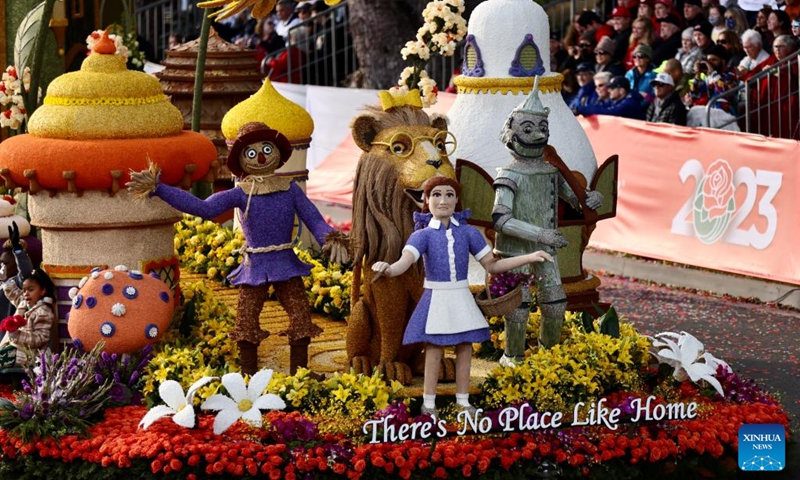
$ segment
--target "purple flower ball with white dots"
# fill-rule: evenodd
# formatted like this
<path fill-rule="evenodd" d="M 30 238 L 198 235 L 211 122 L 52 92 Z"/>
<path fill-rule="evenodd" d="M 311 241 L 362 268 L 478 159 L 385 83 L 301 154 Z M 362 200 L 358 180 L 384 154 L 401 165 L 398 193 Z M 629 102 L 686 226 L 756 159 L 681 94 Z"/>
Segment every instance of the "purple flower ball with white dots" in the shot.
<path fill-rule="evenodd" d="M 133 299 L 137 298 L 138 294 L 138 290 L 135 287 L 131 286 L 125 286 L 123 289 L 123 296 L 128 299 Z"/>
<path fill-rule="evenodd" d="M 133 270 L 128 272 L 129 277 L 135 280 L 139 280 L 143 279 L 143 276 L 141 272 L 135 271 L 134 272 Z"/>
<path fill-rule="evenodd" d="M 80 308 L 83 302 L 83 296 L 80 294 L 78 294 L 73 300 L 73 307 L 77 309 Z"/>
<path fill-rule="evenodd" d="M 109 338 L 113 336 L 116 330 L 116 328 L 114 324 L 110 322 L 104 322 L 100 327 L 100 332 L 104 337 Z"/>

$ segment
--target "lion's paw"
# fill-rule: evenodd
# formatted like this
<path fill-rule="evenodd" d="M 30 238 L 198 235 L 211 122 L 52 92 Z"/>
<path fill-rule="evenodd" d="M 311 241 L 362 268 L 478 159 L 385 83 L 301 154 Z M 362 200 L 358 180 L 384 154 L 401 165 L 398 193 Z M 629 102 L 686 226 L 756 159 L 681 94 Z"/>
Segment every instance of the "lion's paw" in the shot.
<path fill-rule="evenodd" d="M 374 366 L 372 362 L 369 357 L 365 356 L 356 356 L 351 359 L 350 365 L 356 375 L 357 374 L 372 375 L 373 370 Z"/>
<path fill-rule="evenodd" d="M 455 358 L 448 357 L 444 357 L 441 361 L 439 372 L 439 381 L 450 382 L 455 381 L 456 369 L 456 363 Z"/>
<path fill-rule="evenodd" d="M 412 373 L 411 369 L 407 364 L 400 362 L 386 362 L 379 365 L 379 369 L 384 376 L 385 380 L 389 381 L 394 380 L 399 382 L 404 385 L 410 385 L 412 381 Z"/>

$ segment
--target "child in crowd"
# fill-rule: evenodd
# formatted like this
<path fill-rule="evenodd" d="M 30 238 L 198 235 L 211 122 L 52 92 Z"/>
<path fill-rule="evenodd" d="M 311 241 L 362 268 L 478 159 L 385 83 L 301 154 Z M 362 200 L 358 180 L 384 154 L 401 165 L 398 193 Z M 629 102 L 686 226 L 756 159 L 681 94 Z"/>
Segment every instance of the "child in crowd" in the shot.
<path fill-rule="evenodd" d="M 47 348 L 54 322 L 56 321 L 53 307 L 54 285 L 52 281 L 44 271 L 37 269 L 23 276 L 21 291 L 13 280 L 6 282 L 3 287 L 7 297 L 12 301 L 22 299 L 14 316 L 7 317 L 0 322 L 0 331 L 5 333 L 0 345 L 0 367 L 25 367 L 33 363 L 33 359 L 27 357 L 24 348 L 36 351 Z"/>

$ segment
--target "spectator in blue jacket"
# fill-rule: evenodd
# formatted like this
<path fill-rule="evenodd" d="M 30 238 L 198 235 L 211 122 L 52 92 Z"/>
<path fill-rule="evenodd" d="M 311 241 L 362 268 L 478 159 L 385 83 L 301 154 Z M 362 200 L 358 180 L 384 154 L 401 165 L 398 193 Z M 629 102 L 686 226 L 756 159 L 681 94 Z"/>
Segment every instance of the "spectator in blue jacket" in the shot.
<path fill-rule="evenodd" d="M 597 98 L 597 94 L 593 80 L 594 72 L 594 66 L 586 61 L 578 65 L 576 71 L 576 75 L 579 86 L 578 92 L 569 104 L 570 107 L 574 112 L 578 105 L 590 105 L 594 104 Z"/>
<path fill-rule="evenodd" d="M 585 116 L 594 115 L 608 115 L 643 120 L 645 112 L 642 108 L 642 97 L 638 91 L 631 91 L 630 84 L 626 78 L 621 76 L 613 77 L 608 85 L 609 89 L 610 100 L 607 104 L 582 107 L 577 107 L 577 112 Z"/>
<path fill-rule="evenodd" d="M 635 66 L 626 72 L 625 77 L 629 82 L 631 86 L 631 90 L 638 91 L 644 99 L 643 109 L 646 109 L 653 100 L 655 93 L 651 84 L 656 75 L 651 64 L 652 50 L 650 46 L 645 44 L 639 44 L 633 52 L 632 56 Z"/>

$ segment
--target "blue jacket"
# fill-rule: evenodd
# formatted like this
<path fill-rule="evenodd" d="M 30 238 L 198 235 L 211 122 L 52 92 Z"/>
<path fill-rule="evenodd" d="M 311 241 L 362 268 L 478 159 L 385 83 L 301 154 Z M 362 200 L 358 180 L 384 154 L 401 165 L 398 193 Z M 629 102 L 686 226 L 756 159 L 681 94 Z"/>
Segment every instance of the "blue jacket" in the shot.
<path fill-rule="evenodd" d="M 640 75 L 635 67 L 626 72 L 625 76 L 630 83 L 632 90 L 637 90 L 644 98 L 645 103 L 644 108 L 646 109 L 653 100 L 654 98 L 654 89 L 651 83 L 655 80 L 656 74 L 652 69 L 649 69 Z"/>
<path fill-rule="evenodd" d="M 645 117 L 645 112 L 642 108 L 642 103 L 643 99 L 638 91 L 631 91 L 624 98 L 617 100 L 612 100 L 604 104 L 589 106 L 581 106 L 577 108 L 577 112 L 585 116 L 594 115 L 608 115 L 643 120 Z"/>
<path fill-rule="evenodd" d="M 595 82 L 591 81 L 580 88 L 575 96 L 569 104 L 570 109 L 574 111 L 579 106 L 593 105 L 597 100 L 597 94 L 594 83 Z"/>

